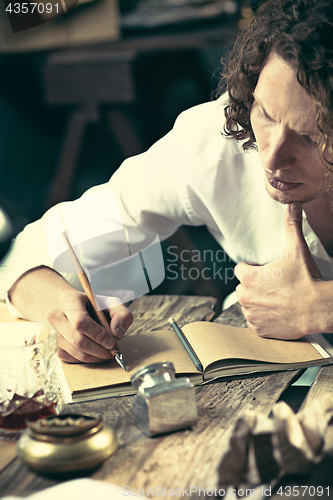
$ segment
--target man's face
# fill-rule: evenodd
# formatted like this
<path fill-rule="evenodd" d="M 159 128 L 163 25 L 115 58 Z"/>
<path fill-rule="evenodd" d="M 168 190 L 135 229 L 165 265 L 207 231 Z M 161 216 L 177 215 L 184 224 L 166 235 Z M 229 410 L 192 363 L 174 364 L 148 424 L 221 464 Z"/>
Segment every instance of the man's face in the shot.
<path fill-rule="evenodd" d="M 275 200 L 285 204 L 294 201 L 308 202 L 328 189 L 330 180 L 327 169 L 322 163 L 317 146 L 318 132 L 316 124 L 316 108 L 315 104 L 298 82 L 295 71 L 273 52 L 268 57 L 266 62 L 261 71 L 254 93 L 254 100 L 251 111 L 250 118 L 257 144 L 260 160 L 265 172 L 265 183 L 268 194 Z"/>

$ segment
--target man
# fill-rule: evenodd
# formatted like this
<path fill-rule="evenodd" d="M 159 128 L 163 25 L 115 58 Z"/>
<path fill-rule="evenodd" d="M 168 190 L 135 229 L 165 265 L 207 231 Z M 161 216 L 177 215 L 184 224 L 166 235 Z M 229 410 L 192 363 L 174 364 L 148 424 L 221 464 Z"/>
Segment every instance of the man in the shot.
<path fill-rule="evenodd" d="M 243 31 L 230 59 L 228 74 L 228 95 L 185 112 L 177 120 L 173 130 L 142 155 L 126 160 L 107 185 L 112 188 L 123 225 L 152 226 L 162 239 L 168 237 L 182 224 L 205 225 L 230 256 L 239 263 L 234 270 L 241 283 L 237 288 L 237 296 L 250 329 L 261 337 L 298 338 L 310 333 L 333 330 L 333 260 L 333 216 L 330 197 L 331 171 L 333 156 L 333 10 L 331 0 L 268 0 L 259 10 L 252 24 Z M 28 319 L 51 322 L 59 331 L 59 353 L 61 358 L 68 361 L 92 362 L 109 358 L 114 341 L 108 332 L 93 321 L 87 313 L 85 296 L 51 269 L 46 245 L 44 224 L 43 219 L 27 227 L 17 240 L 2 269 L 2 298 L 8 290 L 9 301 Z M 123 304 L 109 308 L 113 336 L 120 339 L 133 320 Z M 305 220 L 302 229 L 302 206 Z"/>

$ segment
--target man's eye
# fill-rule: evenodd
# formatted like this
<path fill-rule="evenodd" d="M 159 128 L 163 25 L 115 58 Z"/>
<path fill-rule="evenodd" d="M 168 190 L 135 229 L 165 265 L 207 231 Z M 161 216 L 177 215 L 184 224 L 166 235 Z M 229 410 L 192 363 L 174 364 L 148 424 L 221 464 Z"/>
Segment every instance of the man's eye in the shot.
<path fill-rule="evenodd" d="M 316 147 L 317 147 L 317 142 L 315 137 L 313 136 L 307 135 L 303 135 L 305 136 L 302 136 L 305 142 L 311 146 Z"/>
<path fill-rule="evenodd" d="M 265 113 L 261 110 L 260 109 L 259 107 L 257 113 L 257 118 L 262 120 L 266 120 L 267 121 L 268 119 Z"/>
<path fill-rule="evenodd" d="M 266 122 L 273 123 L 273 119 L 269 116 L 267 114 L 264 110 L 259 107 L 259 116 L 260 114 L 259 118 L 266 121 Z"/>

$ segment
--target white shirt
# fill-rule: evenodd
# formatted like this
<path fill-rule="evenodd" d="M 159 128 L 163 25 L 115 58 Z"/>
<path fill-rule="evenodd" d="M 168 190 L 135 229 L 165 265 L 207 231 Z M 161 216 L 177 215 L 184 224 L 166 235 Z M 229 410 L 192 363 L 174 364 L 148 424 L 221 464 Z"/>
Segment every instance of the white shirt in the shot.
<path fill-rule="evenodd" d="M 225 138 L 221 133 L 224 121 L 222 99 L 197 106 L 181 114 L 170 132 L 143 154 L 127 159 L 104 187 L 112 187 L 123 225 L 136 224 L 155 228 L 161 240 L 167 238 L 181 225 L 206 225 L 209 231 L 235 262 L 243 261 L 264 264 L 276 258 L 286 245 L 286 240 L 283 221 L 285 206 L 271 199 L 265 190 L 263 169 L 256 151 L 244 152 L 239 142 Z M 28 270 L 41 265 L 52 266 L 45 235 L 45 220 L 50 213 L 46 213 L 41 220 L 27 226 L 17 238 L 9 254 L 3 262 L 0 271 L 0 299 L 5 299 L 7 292 L 18 278 Z M 310 250 L 325 280 L 333 280 L 333 263 L 304 216 L 303 231 Z M 80 290 L 80 285 L 74 274 L 64 273 L 64 277 L 74 286 Z M 97 191 L 102 187 L 94 187 L 84 195 Z"/>

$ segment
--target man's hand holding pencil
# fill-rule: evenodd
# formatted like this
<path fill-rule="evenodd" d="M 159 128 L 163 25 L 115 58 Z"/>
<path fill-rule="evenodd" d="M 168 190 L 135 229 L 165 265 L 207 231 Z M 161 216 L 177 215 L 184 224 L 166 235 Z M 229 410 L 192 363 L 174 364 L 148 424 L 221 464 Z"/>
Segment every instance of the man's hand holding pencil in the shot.
<path fill-rule="evenodd" d="M 126 330 L 120 323 L 115 328 L 113 317 L 117 314 L 111 312 L 115 309 L 111 306 L 110 310 L 111 323 L 108 321 L 103 311 L 99 309 L 96 301 L 96 297 L 93 291 L 87 276 L 78 258 L 73 249 L 66 233 L 64 231 L 62 235 L 67 247 L 80 282 L 86 295 L 87 305 L 90 305 L 95 315 L 96 321 L 100 326 L 113 335 L 112 328 L 114 329 L 121 338 Z M 111 354 L 113 355 L 120 366 L 126 371 L 126 366 L 122 354 L 121 349 L 117 341 L 117 337 L 113 336 L 113 338 L 107 337 L 102 340 L 102 346 L 105 348 L 110 349 Z"/>
<path fill-rule="evenodd" d="M 116 339 L 120 340 L 124 335 L 126 331 L 133 321 L 132 313 L 122 304 L 117 305 L 109 309 L 107 314 L 110 327 L 110 331 L 102 326 L 96 321 L 94 312 L 91 307 L 86 295 L 73 289 L 73 291 L 67 291 L 62 294 L 56 308 L 48 314 L 48 322 L 54 326 L 59 331 L 58 340 L 58 350 L 59 356 L 62 360 L 73 363 L 81 362 L 88 363 L 99 362 L 107 360 L 113 357 L 111 350 L 115 345 Z"/>
<path fill-rule="evenodd" d="M 14 284 L 9 293 L 9 297 L 12 303 L 28 320 L 51 324 L 58 330 L 58 351 L 60 359 L 68 362 L 77 363 L 81 362 L 88 363 L 105 361 L 113 357 L 110 348 L 114 347 L 116 339 L 121 339 L 133 321 L 133 314 L 122 304 L 112 306 L 106 312 L 110 330 L 100 326 L 85 294 L 80 292 L 74 288 L 59 274 L 49 267 L 41 266 L 26 273 Z M 31 297 L 36 298 L 32 302 Z"/>

